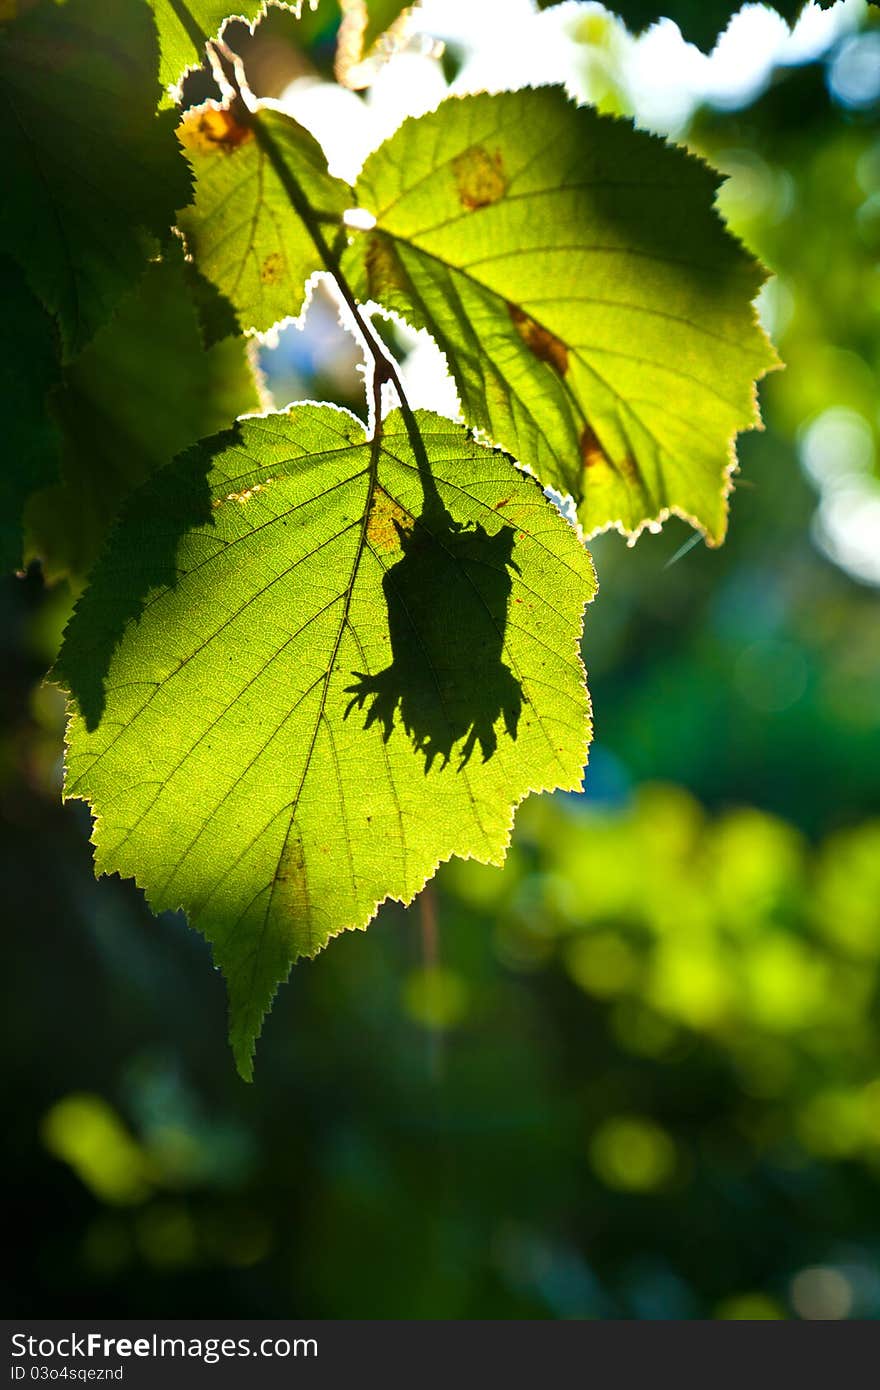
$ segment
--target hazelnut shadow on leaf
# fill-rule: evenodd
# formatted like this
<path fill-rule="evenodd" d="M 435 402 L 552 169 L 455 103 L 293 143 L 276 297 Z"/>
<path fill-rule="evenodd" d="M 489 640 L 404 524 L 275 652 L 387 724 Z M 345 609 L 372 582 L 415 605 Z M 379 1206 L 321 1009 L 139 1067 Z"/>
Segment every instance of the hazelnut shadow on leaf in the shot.
<path fill-rule="evenodd" d="M 524 697 L 521 685 L 502 659 L 513 572 L 519 572 L 513 557 L 515 533 L 507 524 L 491 535 L 480 523 L 458 524 L 443 505 L 434 486 L 428 484 L 423 512 L 406 526 L 392 519 L 404 555 L 388 567 L 378 548 L 367 539 L 368 552 L 384 570 L 382 580 L 393 663 L 375 674 L 354 671 L 355 683 L 345 688 L 352 697 L 344 715 L 366 708 L 365 729 L 379 723 L 386 744 L 393 733 L 396 714 L 417 752 L 424 756 L 426 775 L 438 757 L 444 769 L 458 744 L 458 771 L 468 763 L 479 744 L 484 763 L 497 751 L 496 722 L 502 716 L 506 733 L 515 740 Z"/>

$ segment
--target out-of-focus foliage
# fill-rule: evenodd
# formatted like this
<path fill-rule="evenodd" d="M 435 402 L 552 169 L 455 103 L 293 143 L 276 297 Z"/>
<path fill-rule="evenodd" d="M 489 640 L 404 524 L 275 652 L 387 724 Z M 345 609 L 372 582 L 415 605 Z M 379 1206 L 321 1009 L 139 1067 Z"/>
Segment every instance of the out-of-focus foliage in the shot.
<path fill-rule="evenodd" d="M 22 559 L 22 513 L 35 484 L 49 484 L 57 478 L 59 465 L 59 440 L 55 423 L 46 414 L 45 401 L 48 390 L 57 384 L 60 375 L 55 328 L 49 315 L 42 310 L 18 265 L 4 255 L 0 259 L 0 291 L 5 314 L 7 339 L 16 344 L 16 352 L 5 352 L 0 360 L 0 409 L 6 422 L 8 455 L 0 482 L 0 563 L 7 572 L 18 568 Z"/>
<path fill-rule="evenodd" d="M 94 886 L 78 827 L 32 791 L 5 810 L 9 907 L 34 910 L 34 829 L 65 876 L 38 879 L 39 938 L 25 940 L 17 989 L 6 1005 L 13 1035 L 26 1027 L 30 988 L 41 990 L 43 1022 L 15 1072 L 16 1142 L 8 1151 L 8 1180 L 39 1185 L 9 1307 L 126 1310 L 214 1315 L 647 1317 L 880 1315 L 880 1118 L 878 1017 L 880 821 L 835 833 L 813 847 L 790 825 L 745 807 L 711 818 L 681 788 L 647 784 L 624 811 L 597 810 L 579 800 L 528 803 L 505 873 L 458 862 L 442 871 L 434 894 L 406 913 L 388 908 L 371 933 L 346 937 L 317 964 L 302 968 L 273 1016 L 260 1086 L 244 1091 L 219 1064 L 223 996 L 197 987 L 205 950 L 175 917 L 154 922 L 124 885 Z M 39 724 L 32 715 L 25 747 L 37 758 Z M 363 1245 L 370 1247 L 370 1280 L 363 1279 Z M 45 975 L 47 948 L 59 969 Z"/>
<path fill-rule="evenodd" d="M 664 18 L 672 19 L 679 27 L 686 39 L 707 52 L 711 50 L 731 19 L 742 7 L 743 0 L 607 0 L 607 8 L 615 12 L 635 32 L 642 30 Z M 767 4 L 783 17 L 790 25 L 794 25 L 808 0 L 766 0 Z M 538 0 L 540 9 L 548 8 L 561 0 Z M 816 0 L 821 7 L 828 8 L 835 0 Z"/>
<path fill-rule="evenodd" d="M 644 542 L 628 557 L 603 538 L 593 544 L 604 595 L 615 585 L 614 604 L 595 608 L 587 657 L 595 699 L 615 715 L 599 732 L 617 775 L 679 777 L 686 766 L 688 783 L 710 802 L 756 802 L 811 829 L 855 820 L 863 809 L 880 810 L 880 616 L 876 588 L 855 583 L 816 556 L 816 542 L 859 574 L 864 553 L 878 550 L 874 523 L 879 349 L 876 307 L 880 258 L 872 174 L 878 146 L 877 102 L 853 108 L 834 89 L 842 55 L 876 39 L 870 25 L 864 35 L 842 40 L 824 62 L 781 71 L 761 99 L 739 111 L 702 111 L 689 138 L 731 175 L 718 199 L 734 230 L 746 234 L 776 274 L 762 298 L 762 312 L 788 366 L 761 387 L 767 433 L 744 440 L 729 540 L 716 557 L 697 550 L 678 555 L 678 539 L 669 534 Z M 826 527 L 847 504 L 839 530 L 826 536 Z"/>
<path fill-rule="evenodd" d="M 829 122 L 829 104 L 820 69 L 811 66 L 777 85 L 754 107 L 731 116 L 704 117 L 698 128 L 698 140 L 729 177 L 718 198 L 723 213 L 778 274 L 770 287 L 768 308 L 788 370 L 767 383 L 765 395 L 780 429 L 793 434 L 804 423 L 833 405 L 859 413 L 880 444 L 880 342 L 876 328 L 880 311 L 880 153 L 876 121 L 854 112 Z M 845 233 L 846 254 L 841 254 L 841 237 Z"/>

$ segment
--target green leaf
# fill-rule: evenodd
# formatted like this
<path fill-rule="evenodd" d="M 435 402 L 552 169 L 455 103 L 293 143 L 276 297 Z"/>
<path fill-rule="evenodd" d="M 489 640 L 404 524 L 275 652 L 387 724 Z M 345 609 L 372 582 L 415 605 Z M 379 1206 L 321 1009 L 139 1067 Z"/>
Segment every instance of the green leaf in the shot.
<path fill-rule="evenodd" d="M 68 628 L 57 672 L 72 693 L 65 795 L 89 800 L 95 812 L 96 868 L 137 878 L 154 910 L 183 907 L 210 942 L 229 985 L 232 1041 L 241 1074 L 251 1076 L 253 1044 L 277 986 L 296 957 L 313 955 L 342 929 L 364 927 L 387 896 L 409 902 L 444 858 L 457 855 L 500 864 L 508 844 L 514 806 L 532 790 L 579 787 L 589 734 L 589 709 L 578 647 L 584 605 L 594 590 L 590 558 L 567 523 L 507 456 L 474 443 L 463 427 L 427 413 L 417 416 L 434 483 L 396 412 L 385 421 L 380 451 L 372 449 L 359 420 L 332 406 L 301 405 L 283 414 L 252 419 L 181 457 L 137 495 L 101 560 Z"/>
<path fill-rule="evenodd" d="M 57 336 L 53 322 L 30 291 L 19 267 L 5 256 L 0 256 L 0 300 L 3 306 L 6 347 L 0 358 L 0 412 L 4 421 L 4 465 L 0 473 L 0 564 L 4 570 L 17 569 L 22 563 L 22 516 L 25 503 L 33 489 L 44 486 L 58 476 L 59 444 L 57 428 L 47 412 L 47 393 L 60 377 Z"/>
<path fill-rule="evenodd" d="M 128 493 L 187 446 L 222 427 L 241 413 L 259 409 L 259 398 L 242 339 L 229 338 L 204 351 L 195 307 L 188 297 L 183 256 L 172 248 L 166 261 L 150 265 L 136 292 L 123 302 L 118 313 L 66 372 L 63 388 L 54 394 L 53 411 L 63 428 L 62 481 L 34 495 L 27 510 L 28 554 L 40 558 L 49 579 L 69 575 L 81 583 L 96 557 L 107 532 Z"/>
<path fill-rule="evenodd" d="M 106 0 L 45 0 L 10 26 L 0 39 L 0 109 L 4 130 L 4 198 L 0 215 L 0 248 L 21 263 L 32 289 L 59 321 L 65 358 L 73 357 L 108 317 L 142 271 L 154 242 L 173 224 L 175 210 L 190 198 L 190 179 L 169 119 L 154 116 L 159 89 L 156 76 L 157 48 L 153 19 L 144 0 L 129 0 L 115 8 L 109 25 Z"/>
<path fill-rule="evenodd" d="M 202 35 L 209 40 L 217 38 L 226 19 L 230 17 L 241 18 L 252 24 L 266 8 L 262 0 L 149 0 L 155 16 L 160 46 L 159 79 L 164 90 L 177 85 L 188 68 L 200 64 L 204 58 Z"/>
<path fill-rule="evenodd" d="M 244 328 L 265 331 L 284 318 L 300 313 L 307 279 L 323 264 L 265 145 L 270 144 L 277 160 L 297 181 L 315 213 L 341 221 L 342 213 L 352 204 L 353 190 L 329 175 L 320 145 L 295 120 L 265 106 L 259 112 L 260 139 L 251 124 L 238 121 L 233 107 L 209 103 L 186 114 L 178 134 L 197 176 L 195 203 L 181 214 L 179 223 L 197 267 L 231 303 Z"/>
<path fill-rule="evenodd" d="M 590 534 L 614 524 L 630 534 L 674 511 L 704 530 L 712 543 L 723 539 L 736 432 L 759 423 L 753 382 L 777 360 L 751 306 L 764 273 L 725 230 L 712 205 L 720 177 L 691 155 L 621 121 L 573 106 L 557 88 L 447 100 L 429 116 L 408 120 L 366 163 L 355 190 L 358 203 L 378 219 L 375 231 L 358 234 L 343 263 L 359 294 L 430 330 L 447 357 L 467 420 L 536 471 L 543 482 L 575 496 L 583 524 Z"/>

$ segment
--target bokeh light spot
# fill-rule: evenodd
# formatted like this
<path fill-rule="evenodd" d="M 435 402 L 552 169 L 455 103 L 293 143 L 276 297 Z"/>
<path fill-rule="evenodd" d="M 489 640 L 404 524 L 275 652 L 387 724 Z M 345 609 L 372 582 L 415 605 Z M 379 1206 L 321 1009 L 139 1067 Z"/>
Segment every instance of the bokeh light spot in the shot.
<path fill-rule="evenodd" d="M 97 1198 L 111 1204 L 127 1205 L 141 1203 L 149 1196 L 152 1186 L 152 1167 L 145 1153 L 128 1132 L 112 1107 L 99 1096 L 85 1093 L 70 1095 L 55 1104 L 46 1114 L 41 1126 L 44 1145 L 54 1156 L 67 1164 Z"/>
<path fill-rule="evenodd" d="M 864 110 L 880 100 L 880 34 L 868 33 L 849 38 L 840 46 L 831 63 L 828 78 L 829 89 L 834 99 L 843 105 L 858 110 Z"/>
<path fill-rule="evenodd" d="M 468 1005 L 468 991 L 463 977 L 451 970 L 437 965 L 412 971 L 403 986 L 403 1007 L 412 1020 L 427 1028 L 448 1029 L 460 1023 L 466 1014 Z"/>
<path fill-rule="evenodd" d="M 769 1296 L 759 1292 L 750 1292 L 732 1296 L 718 1305 L 714 1314 L 715 1320 L 784 1320 L 785 1315 L 778 1303 Z"/>
<path fill-rule="evenodd" d="M 594 1134 L 590 1147 L 590 1158 L 595 1172 L 608 1187 L 630 1192 L 653 1192 L 667 1184 L 676 1169 L 676 1147 L 669 1135 L 651 1120 L 636 1116 L 621 1116 L 606 1121 Z"/>
<path fill-rule="evenodd" d="M 852 1290 L 848 1280 L 839 1270 L 824 1266 L 813 1266 L 801 1270 L 792 1281 L 790 1293 L 793 1308 L 801 1318 L 811 1320 L 840 1320 L 848 1317 L 852 1307 Z"/>

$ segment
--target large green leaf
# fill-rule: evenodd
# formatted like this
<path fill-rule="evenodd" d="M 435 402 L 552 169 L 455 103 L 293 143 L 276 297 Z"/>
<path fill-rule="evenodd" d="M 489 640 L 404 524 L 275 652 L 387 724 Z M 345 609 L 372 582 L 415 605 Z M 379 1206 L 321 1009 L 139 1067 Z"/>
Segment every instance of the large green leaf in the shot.
<path fill-rule="evenodd" d="M 106 0 L 44 0 L 0 35 L 0 108 L 4 130 L 4 198 L 0 207 L 0 247 L 21 263 L 32 289 L 59 319 L 65 357 L 73 357 L 111 313 L 144 268 L 154 237 L 163 235 L 190 194 L 190 176 L 174 138 L 172 122 L 154 114 L 158 95 L 156 34 L 146 0 L 130 0 L 114 7 L 110 24 Z"/>
<path fill-rule="evenodd" d="M 276 110 L 264 106 L 258 114 L 261 138 L 256 137 L 252 124 L 237 120 L 234 107 L 207 104 L 188 113 L 178 132 L 197 177 L 195 201 L 178 219 L 197 267 L 233 305 L 244 328 L 262 331 L 301 310 L 307 278 L 322 267 L 322 260 L 299 214 L 295 211 L 278 168 L 291 172 L 315 213 L 341 221 L 342 213 L 352 204 L 353 190 L 329 174 L 320 145 L 297 122 Z"/>
<path fill-rule="evenodd" d="M 557 88 L 448 100 L 430 115 L 408 121 L 367 161 L 356 188 L 357 202 L 377 218 L 376 230 L 358 234 L 344 262 L 361 298 L 372 299 L 430 331 L 446 354 L 467 420 L 536 471 L 543 481 L 573 495 L 589 533 L 616 523 L 629 534 L 672 511 L 684 515 L 716 542 L 723 538 L 736 432 L 758 423 L 754 383 L 776 360 L 750 302 L 762 282 L 762 271 L 725 230 L 712 205 L 719 178 L 703 162 L 624 122 L 573 106 Z"/>
<path fill-rule="evenodd" d="M 63 430 L 61 481 L 35 494 L 27 510 L 28 555 L 40 558 L 49 579 L 67 574 L 80 583 L 93 563 L 109 527 L 128 493 L 190 444 L 228 424 L 236 416 L 259 408 L 259 397 L 242 338 L 227 338 L 207 350 L 203 349 L 196 308 L 189 296 L 182 254 L 172 246 L 167 260 L 150 265 L 137 290 L 123 302 L 117 314 L 66 372 L 63 385 L 53 396 L 53 411 Z"/>
<path fill-rule="evenodd" d="M 373 451 L 359 420 L 331 406 L 301 405 L 284 414 L 251 419 L 184 455 L 140 491 L 112 538 L 70 623 L 58 672 L 72 694 L 65 793 L 93 804 L 97 870 L 135 876 L 155 910 L 183 907 L 211 943 L 230 990 L 232 1040 L 240 1071 L 250 1076 L 253 1045 L 275 990 L 296 957 L 313 955 L 338 931 L 365 926 L 385 897 L 410 900 L 442 860 L 456 854 L 499 864 L 508 843 L 514 806 L 532 790 L 579 787 L 589 733 L 589 710 L 578 646 L 584 604 L 594 589 L 589 554 L 537 486 L 504 455 L 474 443 L 463 427 L 427 413 L 418 417 L 434 483 L 397 413 L 385 420 L 381 451 Z"/>
<path fill-rule="evenodd" d="M 0 298 L 4 314 L 4 349 L 0 357 L 0 409 L 4 423 L 4 463 L 0 475 L 0 566 L 4 571 L 18 568 L 22 561 L 22 519 L 25 502 L 35 488 L 44 487 L 57 477 L 59 464 L 58 431 L 47 410 L 47 393 L 57 382 L 61 373 L 55 324 L 29 290 L 19 267 L 5 256 L 0 256 Z"/>

